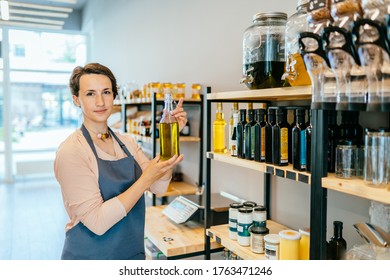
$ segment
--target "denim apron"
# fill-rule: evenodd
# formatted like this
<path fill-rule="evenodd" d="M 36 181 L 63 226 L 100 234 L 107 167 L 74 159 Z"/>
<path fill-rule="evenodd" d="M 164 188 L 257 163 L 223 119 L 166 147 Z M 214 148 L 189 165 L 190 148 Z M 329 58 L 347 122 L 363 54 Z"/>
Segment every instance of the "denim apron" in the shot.
<path fill-rule="evenodd" d="M 108 230 L 102 235 L 96 235 L 80 222 L 74 227 L 67 231 L 61 259 L 84 260 L 134 260 L 145 259 L 144 244 L 145 202 L 144 196 L 142 196 L 127 215 Z M 103 160 L 99 158 L 92 140 L 84 125 L 82 125 L 81 129 L 85 138 L 89 144 L 95 155 L 98 163 L 99 176 L 98 180 L 101 194 L 104 202 L 120 194 L 130 187 L 141 175 L 142 171 L 140 167 L 126 147 L 109 128 L 111 134 L 120 145 L 128 157 L 115 161 Z"/>

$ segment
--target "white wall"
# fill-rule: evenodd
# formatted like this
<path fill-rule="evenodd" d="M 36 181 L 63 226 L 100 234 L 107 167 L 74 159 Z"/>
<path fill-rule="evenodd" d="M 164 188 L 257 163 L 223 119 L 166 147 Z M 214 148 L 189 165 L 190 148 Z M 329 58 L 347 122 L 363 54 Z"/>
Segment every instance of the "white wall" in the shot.
<path fill-rule="evenodd" d="M 84 14 L 83 26 L 91 32 L 92 59 L 111 67 L 120 83 L 134 80 L 141 85 L 153 81 L 166 81 L 191 83 L 198 82 L 212 87 L 213 92 L 247 89 L 239 83 L 242 69 L 242 37 L 244 29 L 251 25 L 253 15 L 258 12 L 277 11 L 291 15 L 295 10 L 296 1 L 276 0 L 271 1 L 249 0 L 198 0 L 194 1 L 184 0 L 95 0 L 89 2 Z M 272 178 L 272 211 L 274 219 L 294 229 L 309 225 L 310 205 L 310 186 L 280 178 Z M 253 200 L 262 203 L 263 199 L 262 189 L 263 175 L 257 172 L 212 162 L 212 184 L 213 192 L 224 190 L 243 198 Z M 353 223 L 368 221 L 369 201 L 329 191 L 328 196 L 328 240 L 333 232 L 332 220 L 340 220 L 344 222 L 345 237 L 349 248 L 356 243 L 362 243 L 360 238 L 353 228 Z"/>

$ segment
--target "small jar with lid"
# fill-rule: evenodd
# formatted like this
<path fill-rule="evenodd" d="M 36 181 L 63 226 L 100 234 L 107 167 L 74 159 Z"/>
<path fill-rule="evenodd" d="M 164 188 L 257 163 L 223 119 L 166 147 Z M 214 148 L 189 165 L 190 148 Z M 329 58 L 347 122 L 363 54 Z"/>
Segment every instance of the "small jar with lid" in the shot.
<path fill-rule="evenodd" d="M 253 225 L 257 227 L 265 227 L 266 225 L 267 216 L 266 207 L 259 205 L 260 206 L 253 207 Z"/>
<path fill-rule="evenodd" d="M 242 207 L 243 205 L 239 203 L 232 203 L 230 204 L 229 213 L 229 238 L 233 240 L 236 240 L 237 238 L 237 225 L 238 209 Z"/>
<path fill-rule="evenodd" d="M 191 99 L 193 99 L 200 100 L 201 98 L 200 94 L 201 89 L 201 85 L 198 83 L 193 83 L 191 87 L 192 91 Z"/>
<path fill-rule="evenodd" d="M 266 12 L 264 13 L 258 13 L 253 16 L 253 24 L 244 31 L 243 40 L 243 77 L 241 81 L 250 89 L 257 89 L 278 87 L 282 87 L 282 76 L 284 72 L 285 54 L 285 28 L 288 14 L 279 12 Z"/>
<path fill-rule="evenodd" d="M 268 234 L 264 236 L 264 242 L 265 254 L 265 258 L 269 260 L 278 260 L 279 258 L 279 249 L 280 239 L 278 234 Z"/>
<path fill-rule="evenodd" d="M 252 208 L 248 207 L 242 207 L 238 209 L 237 224 L 237 240 L 240 246 L 249 246 L 250 244 L 250 238 L 249 227 L 252 225 L 253 221 L 252 212 L 253 212 Z"/>
<path fill-rule="evenodd" d="M 264 237 L 269 233 L 269 229 L 267 227 L 259 226 L 252 226 L 249 228 L 250 236 L 250 248 L 252 252 L 257 253 L 264 253 Z"/>
<path fill-rule="evenodd" d="M 252 201 L 246 201 L 241 204 L 245 207 L 252 207 L 252 208 L 257 206 L 257 203 Z"/>
<path fill-rule="evenodd" d="M 299 247 L 300 243 L 301 235 L 298 231 L 292 230 L 284 230 L 279 232 L 280 244 L 280 254 L 279 259 L 282 260 L 299 260 Z"/>

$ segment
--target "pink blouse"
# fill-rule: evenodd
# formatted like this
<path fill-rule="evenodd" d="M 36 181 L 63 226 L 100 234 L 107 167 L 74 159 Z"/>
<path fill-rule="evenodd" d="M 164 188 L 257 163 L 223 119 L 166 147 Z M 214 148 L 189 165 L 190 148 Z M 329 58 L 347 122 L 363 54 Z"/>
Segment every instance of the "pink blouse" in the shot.
<path fill-rule="evenodd" d="M 67 231 L 81 222 L 89 229 L 96 234 L 102 235 L 115 224 L 127 215 L 124 207 L 116 196 L 104 202 L 101 195 L 98 182 L 99 175 L 97 161 L 93 152 L 79 128 L 59 146 L 54 163 L 54 168 L 55 176 L 60 185 L 64 204 L 70 220 L 66 226 Z M 133 138 L 129 135 L 115 133 L 118 137 L 125 145 L 143 170 L 148 166 L 149 160 L 144 154 Z M 104 160 L 118 160 L 125 157 L 126 155 L 118 143 L 114 139 L 114 147 L 116 156 L 112 156 L 102 151 L 99 147 L 95 145 L 96 150 L 99 157 Z M 171 178 L 165 180 L 161 179 L 149 187 L 149 190 L 154 193 L 159 194 L 166 192 Z"/>

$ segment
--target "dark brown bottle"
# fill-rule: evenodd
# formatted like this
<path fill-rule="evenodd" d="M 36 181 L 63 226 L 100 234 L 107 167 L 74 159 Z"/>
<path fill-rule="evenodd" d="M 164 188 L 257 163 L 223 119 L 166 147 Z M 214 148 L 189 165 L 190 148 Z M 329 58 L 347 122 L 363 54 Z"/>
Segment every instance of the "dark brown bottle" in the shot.
<path fill-rule="evenodd" d="M 255 129 L 255 151 L 254 160 L 258 162 L 264 162 L 265 160 L 265 127 L 267 123 L 266 124 L 265 118 L 266 110 L 264 109 L 256 109 L 255 112 L 255 122 L 256 120 Z"/>
<path fill-rule="evenodd" d="M 330 255 L 331 259 L 336 260 L 340 260 L 345 258 L 345 254 L 347 246 L 346 242 L 342 235 L 343 225 L 344 224 L 340 221 L 335 221 L 333 222 L 334 228 L 334 233 L 329 242 Z"/>
<path fill-rule="evenodd" d="M 296 109 L 296 124 L 292 130 L 292 155 L 293 169 L 300 171 L 306 170 L 306 134 L 305 130 L 306 128 L 305 119 L 305 115 L 306 109 Z"/>
<path fill-rule="evenodd" d="M 246 114 L 246 109 L 240 109 L 240 120 L 238 124 L 237 125 L 237 154 L 238 158 L 245 158 L 245 134 Z"/>
<path fill-rule="evenodd" d="M 272 136 L 274 141 L 273 150 L 273 162 L 275 165 L 284 166 L 288 165 L 288 154 L 290 143 L 289 139 L 291 139 L 290 130 L 291 132 L 290 125 L 287 121 L 287 109 L 278 108 L 276 111 L 276 124 L 272 128 Z"/>
<path fill-rule="evenodd" d="M 312 116 L 312 112 L 313 111 L 309 110 L 309 118 L 308 123 L 310 124 L 306 127 L 305 131 L 306 141 L 306 170 L 307 172 L 311 172 L 311 151 L 312 147 L 311 143 L 312 135 L 312 125 L 311 120 Z"/>
<path fill-rule="evenodd" d="M 256 122 L 254 118 L 254 110 L 252 109 L 248 109 L 248 121 L 245 125 L 244 130 L 245 128 L 245 141 L 244 139 L 245 145 L 245 159 L 252 160 L 254 159 L 255 153 L 255 128 Z"/>
<path fill-rule="evenodd" d="M 272 157 L 273 151 L 273 147 L 274 143 L 272 135 L 272 128 L 276 123 L 275 109 L 274 108 L 270 108 L 268 109 L 267 122 L 265 128 L 265 162 L 268 163 L 273 163 L 273 155 Z"/>

